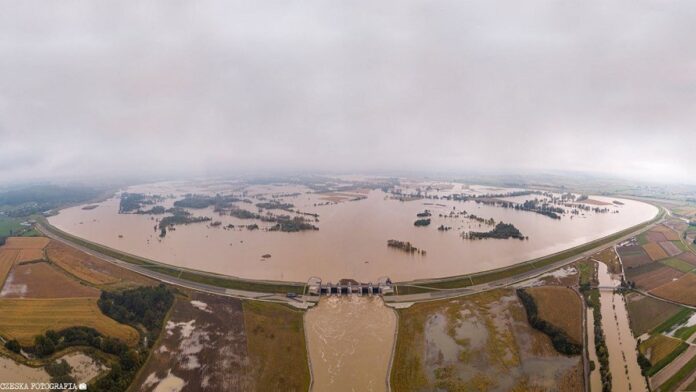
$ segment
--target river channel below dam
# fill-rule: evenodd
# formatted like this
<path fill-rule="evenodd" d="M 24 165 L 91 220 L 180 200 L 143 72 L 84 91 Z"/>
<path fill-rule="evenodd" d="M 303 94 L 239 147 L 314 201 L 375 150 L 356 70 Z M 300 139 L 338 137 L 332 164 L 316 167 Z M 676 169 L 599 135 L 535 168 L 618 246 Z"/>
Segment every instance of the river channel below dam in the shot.
<path fill-rule="evenodd" d="M 330 296 L 321 299 L 318 305 L 308 311 L 305 316 L 305 328 L 313 378 L 312 391 L 386 391 L 390 360 L 395 342 L 397 319 L 395 311 L 385 305 L 379 296 L 347 296 L 343 297 Z"/>

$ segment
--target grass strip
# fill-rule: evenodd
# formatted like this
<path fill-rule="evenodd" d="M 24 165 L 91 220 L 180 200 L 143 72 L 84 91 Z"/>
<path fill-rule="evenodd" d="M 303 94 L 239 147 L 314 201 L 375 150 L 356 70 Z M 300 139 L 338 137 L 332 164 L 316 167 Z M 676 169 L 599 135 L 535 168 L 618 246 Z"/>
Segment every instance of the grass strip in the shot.
<path fill-rule="evenodd" d="M 672 391 L 676 389 L 683 381 L 687 377 L 696 369 L 696 355 L 692 359 L 687 362 L 687 364 L 674 374 L 674 375 L 659 387 L 661 391 Z"/>

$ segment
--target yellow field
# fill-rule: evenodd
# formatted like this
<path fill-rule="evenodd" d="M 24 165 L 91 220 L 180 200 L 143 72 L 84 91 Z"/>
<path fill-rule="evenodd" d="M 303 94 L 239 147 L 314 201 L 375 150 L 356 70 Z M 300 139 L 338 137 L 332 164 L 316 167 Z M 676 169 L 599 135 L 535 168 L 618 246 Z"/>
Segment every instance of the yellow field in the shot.
<path fill-rule="evenodd" d="M 555 286 L 545 286 L 543 287 L 535 287 L 527 289 L 527 292 L 532 295 L 537 305 L 539 317 L 565 332 L 575 343 L 582 344 L 583 340 L 582 333 L 582 304 L 577 294 L 572 290 L 565 287 Z"/>
<path fill-rule="evenodd" d="M 29 249 L 23 249 L 19 250 L 19 255 L 16 263 L 21 263 L 30 261 L 41 260 L 44 258 L 44 253 L 43 249 L 27 248 Z"/>
<path fill-rule="evenodd" d="M 19 251 L 17 250 L 0 248 L 0 289 L 1 289 L 8 275 L 19 255 Z"/>
<path fill-rule="evenodd" d="M 4 246 L 5 249 L 42 249 L 48 244 L 50 240 L 46 237 L 8 237 Z"/>
<path fill-rule="evenodd" d="M 69 273 L 80 279 L 95 285 L 111 284 L 122 280 L 117 277 L 108 275 L 99 271 L 107 271 L 109 266 L 103 265 L 106 263 L 101 261 L 90 255 L 56 241 L 52 241 L 46 250 L 47 256 L 50 261 Z"/>
<path fill-rule="evenodd" d="M 654 261 L 660 260 L 668 257 L 668 254 L 664 250 L 659 244 L 654 242 L 651 242 L 643 245 L 644 250 L 648 253 L 649 257 Z"/>
<path fill-rule="evenodd" d="M 651 293 L 657 296 L 693 306 L 696 306 L 696 290 L 693 289 L 696 287 L 696 274 L 690 273 L 683 274 L 683 276 L 676 280 L 661 286 L 651 291 Z"/>
<path fill-rule="evenodd" d="M 652 336 L 645 341 L 640 343 L 640 351 L 650 359 L 650 361 L 654 364 L 658 362 L 674 351 L 682 342 L 680 340 L 660 334 Z"/>
<path fill-rule="evenodd" d="M 103 314 L 98 307 L 96 298 L 66 298 L 64 299 L 0 299 L 0 335 L 6 338 L 16 339 L 23 345 L 33 345 L 34 336 L 45 333 L 48 329 L 59 330 L 74 326 L 82 326 L 91 327 L 105 335 L 117 338 L 132 346 L 138 343 L 139 336 L 137 331 L 131 327 L 117 322 Z"/>

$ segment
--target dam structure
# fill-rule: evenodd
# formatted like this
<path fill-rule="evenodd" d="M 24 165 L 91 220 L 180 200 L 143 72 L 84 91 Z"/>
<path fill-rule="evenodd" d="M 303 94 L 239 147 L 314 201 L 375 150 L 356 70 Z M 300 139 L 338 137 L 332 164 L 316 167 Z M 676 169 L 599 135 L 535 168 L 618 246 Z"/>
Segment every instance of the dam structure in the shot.
<path fill-rule="evenodd" d="M 393 284 L 390 278 L 386 277 L 379 278 L 376 283 L 371 282 L 365 283 L 359 282 L 353 279 L 341 279 L 335 284 L 331 282 L 323 283 L 320 277 L 311 277 L 307 283 L 307 291 L 310 296 L 332 296 L 355 295 L 359 296 L 368 295 L 378 295 L 380 296 L 394 293 Z"/>

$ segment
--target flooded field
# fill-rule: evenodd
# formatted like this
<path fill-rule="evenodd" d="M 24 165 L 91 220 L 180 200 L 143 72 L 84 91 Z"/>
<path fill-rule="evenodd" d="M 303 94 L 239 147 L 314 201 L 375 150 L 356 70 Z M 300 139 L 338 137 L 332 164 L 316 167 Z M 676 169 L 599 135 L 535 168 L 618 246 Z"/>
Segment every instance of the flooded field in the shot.
<path fill-rule="evenodd" d="M 204 390 L 208 388 L 233 391 L 239 391 L 253 389 L 254 385 L 250 372 L 250 366 L 247 351 L 247 341 L 244 329 L 242 303 L 235 299 L 202 294 L 197 294 L 190 299 L 177 299 L 173 312 L 164 329 L 164 333 L 150 360 L 142 370 L 140 383 L 142 391 L 159 390 L 181 391 L 185 386 L 187 391 Z"/>
<path fill-rule="evenodd" d="M 305 316 L 305 327 L 313 377 L 313 391 L 386 391 L 389 362 L 392 350 L 396 325 L 396 315 L 392 309 L 385 306 L 379 297 L 329 297 L 321 300 L 317 306 L 309 310 Z"/>
<path fill-rule="evenodd" d="M 119 213 L 120 197 L 116 196 L 97 205 L 71 207 L 50 218 L 50 223 L 71 234 L 130 253 L 175 265 L 247 278 L 304 281 L 315 275 L 326 281 L 350 278 L 371 282 L 383 275 L 396 280 L 450 276 L 501 267 L 557 252 L 604 236 L 652 218 L 657 211 L 655 207 L 635 201 L 610 199 L 592 196 L 593 204 L 585 204 L 586 208 L 606 208 L 606 213 L 584 210 L 571 215 L 571 208 L 557 220 L 539 213 L 483 203 L 468 199 L 464 201 L 452 199 L 496 192 L 511 192 L 516 190 L 480 187 L 456 183 L 399 183 L 398 187 L 368 189 L 357 184 L 346 190 L 325 190 L 337 188 L 286 184 L 263 185 L 225 182 L 221 183 L 162 183 L 131 187 L 127 191 L 160 196 L 155 204 L 168 209 L 189 193 L 208 195 L 223 194 L 240 196 L 232 211 L 216 211 L 214 206 L 185 209 L 195 217 L 210 217 L 210 221 L 177 225 L 162 238 L 156 224 L 167 214 Z M 495 239 L 477 240 L 463 239 L 462 234 L 472 231 L 486 232 L 492 229 L 489 220 L 513 224 L 527 239 Z M 270 213 L 302 219 L 319 229 L 293 232 L 273 231 L 274 224 L 243 215 Z M 407 242 L 427 253 L 407 252 L 386 246 L 389 239 Z M 487 201 L 522 203 L 526 200 L 545 196 L 535 195 L 491 198 Z M 424 227 L 414 226 L 417 214 L 429 214 L 430 224 Z"/>
<path fill-rule="evenodd" d="M 527 321 L 525 311 L 513 290 L 498 290 L 459 299 L 416 304 L 407 309 L 400 310 L 399 333 L 392 380 L 395 390 L 415 391 L 430 390 L 495 391 L 526 391 L 549 390 L 572 391 L 582 390 L 582 356 L 565 356 L 555 351 L 548 336 L 532 328 Z"/>
<path fill-rule="evenodd" d="M 630 329 L 628 314 L 625 301 L 623 295 L 614 293 L 609 290 L 600 290 L 600 298 L 602 321 L 602 328 L 604 332 L 609 358 L 609 365 L 612 376 L 612 382 L 613 390 L 622 391 L 644 391 L 648 389 L 637 361 L 636 347 L 637 343 Z M 603 287 L 611 286 L 615 287 L 620 284 L 620 280 L 608 272 L 606 264 L 598 262 L 598 275 L 599 285 Z"/>

